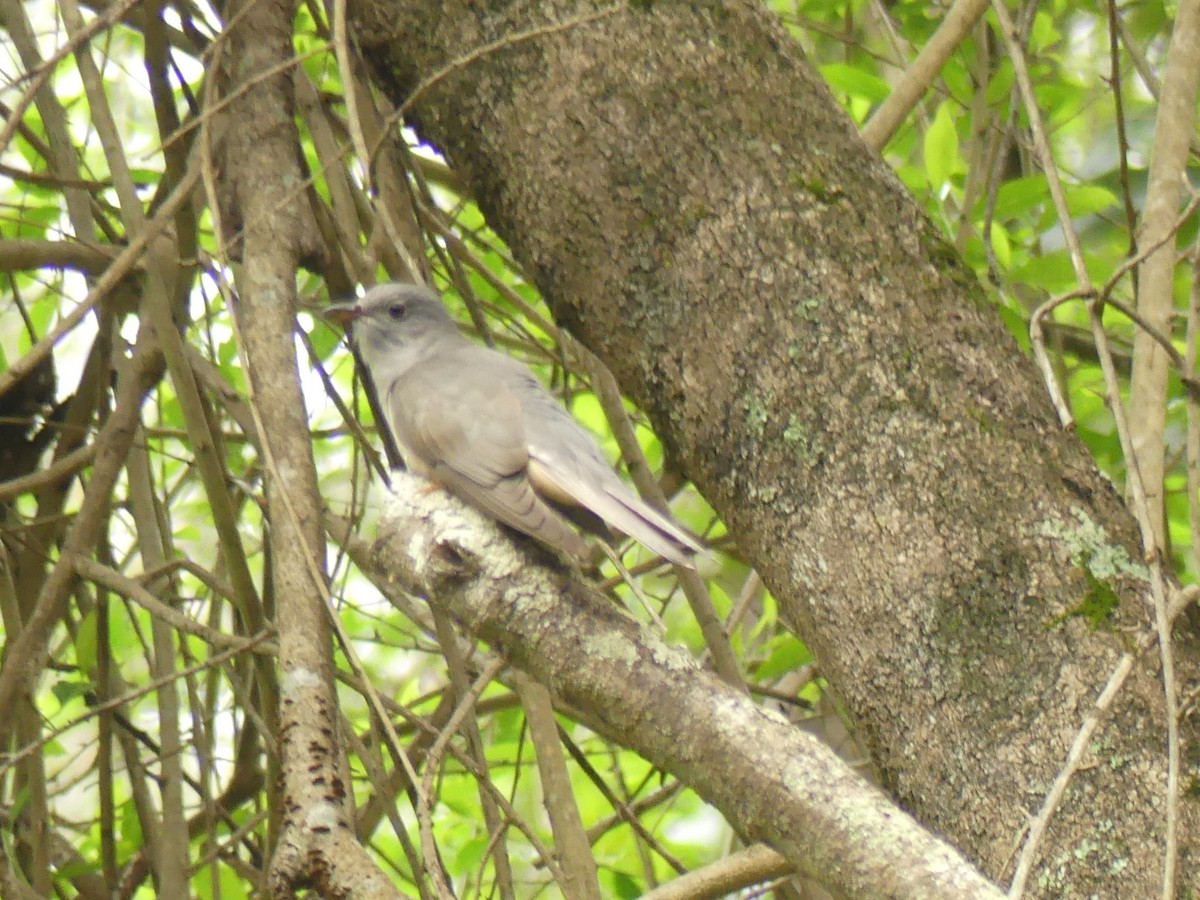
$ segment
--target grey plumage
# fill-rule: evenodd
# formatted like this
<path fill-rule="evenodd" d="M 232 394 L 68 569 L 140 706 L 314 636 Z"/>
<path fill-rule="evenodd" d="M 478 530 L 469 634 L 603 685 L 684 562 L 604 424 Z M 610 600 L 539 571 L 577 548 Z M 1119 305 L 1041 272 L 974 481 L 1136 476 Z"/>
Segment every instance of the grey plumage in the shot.
<path fill-rule="evenodd" d="M 325 313 L 348 327 L 380 398 L 391 432 L 410 467 L 508 525 L 551 546 L 580 556 L 587 547 L 570 523 L 601 532 L 606 522 L 674 563 L 689 567 L 701 546 L 676 523 L 638 498 L 612 470 L 590 434 L 570 416 L 526 366 L 503 354 L 476 344 L 460 332 L 436 293 L 420 285 L 391 283 L 374 286 L 358 301 L 331 306 Z"/>

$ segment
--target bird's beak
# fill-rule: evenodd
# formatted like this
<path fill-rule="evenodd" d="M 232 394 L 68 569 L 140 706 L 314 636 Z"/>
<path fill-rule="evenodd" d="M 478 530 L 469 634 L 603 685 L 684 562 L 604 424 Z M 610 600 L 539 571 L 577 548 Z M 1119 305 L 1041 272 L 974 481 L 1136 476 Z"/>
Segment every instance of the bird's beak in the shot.
<path fill-rule="evenodd" d="M 332 304 L 324 309 L 321 313 L 322 317 L 346 328 L 364 313 L 357 301 L 350 301 L 341 303 Z"/>

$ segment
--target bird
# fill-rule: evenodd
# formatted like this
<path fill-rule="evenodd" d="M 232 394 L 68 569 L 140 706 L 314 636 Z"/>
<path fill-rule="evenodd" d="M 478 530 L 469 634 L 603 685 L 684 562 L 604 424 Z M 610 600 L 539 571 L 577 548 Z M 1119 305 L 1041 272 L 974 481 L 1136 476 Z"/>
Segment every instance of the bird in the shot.
<path fill-rule="evenodd" d="M 527 366 L 503 353 L 476 343 L 461 331 L 437 292 L 421 284 L 390 282 L 371 287 L 359 299 L 327 306 L 323 315 L 346 329 L 376 390 L 389 429 L 408 468 L 508 526 L 555 549 L 583 558 L 588 546 L 573 525 L 606 538 L 610 525 L 676 565 L 692 570 L 702 545 L 669 516 L 642 501 L 613 470 L 592 435 L 565 409 Z"/>

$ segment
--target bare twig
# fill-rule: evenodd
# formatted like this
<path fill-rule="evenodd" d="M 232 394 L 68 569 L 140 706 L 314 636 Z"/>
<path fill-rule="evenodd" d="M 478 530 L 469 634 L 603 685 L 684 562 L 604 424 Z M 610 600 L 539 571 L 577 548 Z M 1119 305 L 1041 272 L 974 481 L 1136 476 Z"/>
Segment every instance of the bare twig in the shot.
<path fill-rule="evenodd" d="M 1090 289 L 1091 285 L 1078 236 L 1074 227 L 1050 146 L 1039 105 L 1029 73 L 1024 50 L 1019 40 L 1019 34 L 1002 0 L 992 0 L 992 8 L 1001 26 L 1000 30 L 1012 63 L 1015 76 L 1031 127 L 1037 156 L 1044 174 L 1078 281 L 1082 288 Z"/>
<path fill-rule="evenodd" d="M 915 105 L 925 94 L 945 63 L 988 8 L 989 0 L 955 0 L 936 31 L 930 38 L 889 95 L 863 127 L 860 135 L 868 145 L 877 150 L 882 150 Z"/>
<path fill-rule="evenodd" d="M 514 676 L 515 685 L 522 702 L 534 747 L 542 786 L 543 801 L 553 828 L 563 874 L 568 880 L 560 885 L 565 896 L 582 900 L 599 900 L 600 896 L 595 863 L 562 755 L 551 697 L 546 688 L 518 671 Z"/>
<path fill-rule="evenodd" d="M 1093 736 L 1108 712 L 1141 654 L 1158 640 L 1158 631 L 1144 633 L 1134 650 L 1125 653 L 1114 668 L 1106 684 L 1086 716 L 1072 743 L 1063 766 L 1043 801 L 1042 807 L 1028 826 L 1028 832 L 1008 894 L 1011 899 L 1021 896 L 1049 822 L 1064 795 L 1069 783 L 1082 764 Z M 1196 602 L 1200 589 L 1194 586 L 1176 594 L 1172 599 L 1167 617 L 1172 621 L 1188 604 Z"/>
<path fill-rule="evenodd" d="M 1185 450 L 1190 540 L 1193 558 L 1200 561 L 1200 402 L 1190 391 L 1187 398 L 1187 422 L 1185 442 Z M 1192 280 L 1187 307 L 1186 346 L 1184 371 L 1190 374 L 1196 372 L 1197 358 L 1200 353 L 1200 254 L 1200 240 L 1193 245 Z"/>
<path fill-rule="evenodd" d="M 1118 284 L 1142 262 L 1160 247 L 1172 239 L 1200 206 L 1200 194 L 1195 194 L 1176 220 L 1172 230 L 1144 246 L 1135 254 L 1125 259 L 1098 290 L 1091 288 L 1078 288 L 1047 300 L 1036 308 L 1030 319 L 1030 335 L 1033 352 L 1063 426 L 1070 427 L 1073 419 L 1045 348 L 1043 321 L 1050 312 L 1067 302 L 1075 300 L 1097 300 L 1104 306 L 1111 306 L 1130 318 L 1139 328 L 1155 340 L 1176 367 L 1190 396 L 1200 390 L 1194 379 L 1194 368 L 1187 366 L 1168 336 L 1162 333 L 1137 312 L 1121 302 L 1113 299 L 1112 294 Z"/>
<path fill-rule="evenodd" d="M 1165 236 L 1173 237 L 1181 195 L 1186 182 L 1190 140 L 1196 120 L 1195 109 L 1200 77 L 1195 61 L 1200 55 L 1200 0 L 1184 0 L 1179 4 L 1168 50 L 1150 160 L 1149 177 L 1142 216 L 1140 240 L 1151 244 Z M 1145 487 L 1156 546 L 1166 549 L 1164 481 L 1166 436 L 1166 402 L 1169 372 L 1168 360 L 1161 347 L 1144 329 L 1134 334 L 1132 372 L 1129 391 L 1128 414 L 1133 435 L 1132 450 Z M 1137 310 L 1156 331 L 1170 333 L 1174 306 L 1175 245 L 1162 242 L 1140 267 Z"/>
<path fill-rule="evenodd" d="M 476 769 L 482 777 L 477 783 L 485 821 L 492 843 L 490 850 L 495 868 L 496 886 L 502 899 L 511 900 L 515 897 L 512 868 L 508 855 L 508 846 L 506 838 L 506 824 L 492 794 L 483 786 L 491 777 L 483 740 L 475 715 L 469 715 L 462 719 L 462 728 L 467 740 L 468 752 L 474 760 Z M 433 616 L 439 642 L 446 660 L 456 703 L 469 706 L 474 713 L 474 706 L 470 699 L 471 691 L 463 649 L 452 622 L 444 615 L 434 608 Z M 431 774 L 427 769 L 426 778 Z"/>
<path fill-rule="evenodd" d="M 27 756 L 36 752 L 40 747 L 57 738 L 91 718 L 118 708 L 155 691 L 180 677 L 214 668 L 244 653 L 251 652 L 274 654 L 276 648 L 266 642 L 275 635 L 273 631 L 264 631 L 244 639 L 237 639 L 236 643 L 200 662 L 160 679 L 153 679 L 138 686 L 121 695 L 89 707 L 87 712 L 63 726 L 42 736 L 37 746 L 25 746 L 11 755 L 7 755 L 0 759 L 0 777 L 4 777 L 9 770 Z"/>
<path fill-rule="evenodd" d="M 691 871 L 642 896 L 642 900 L 706 900 L 734 894 L 748 887 L 786 875 L 794 871 L 794 867 L 781 855 L 763 844 L 757 844 L 701 868 Z"/>
<path fill-rule="evenodd" d="M 106 30 L 124 17 L 141 0 L 121 0 L 107 8 L 84 28 L 76 33 L 33 71 L 27 72 L 22 78 L 28 82 L 25 90 L 11 110 L 4 126 L 0 131 L 0 150 L 7 147 L 23 118 L 25 112 L 37 93 L 51 76 L 60 62 L 96 35 Z"/>
<path fill-rule="evenodd" d="M 111 292 L 139 263 L 153 238 L 168 225 L 171 219 L 191 196 L 191 192 L 198 182 L 200 174 L 198 168 L 193 167 L 184 181 L 178 184 L 144 230 L 125 247 L 79 303 L 44 337 L 0 375 L 0 396 L 8 391 L 46 358 L 57 343 L 78 325 L 100 300 Z"/>
<path fill-rule="evenodd" d="M 442 868 L 433 831 L 432 817 L 434 790 L 434 782 L 450 742 L 468 716 L 473 715 L 475 702 L 486 686 L 496 677 L 507 663 L 501 659 L 496 659 L 481 672 L 464 695 L 458 697 L 458 704 L 453 714 L 430 749 L 425 762 L 425 773 L 423 778 L 414 784 L 420 784 L 417 806 L 417 814 L 421 838 L 421 848 L 426 865 L 440 897 L 447 898 L 453 897 L 446 874 Z"/>

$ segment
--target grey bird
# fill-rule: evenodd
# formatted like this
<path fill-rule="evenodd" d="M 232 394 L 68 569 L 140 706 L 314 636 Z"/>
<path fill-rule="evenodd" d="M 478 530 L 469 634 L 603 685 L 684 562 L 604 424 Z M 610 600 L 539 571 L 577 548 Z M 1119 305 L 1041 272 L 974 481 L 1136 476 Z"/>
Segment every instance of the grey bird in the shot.
<path fill-rule="evenodd" d="M 323 313 L 348 329 L 379 396 L 391 432 L 409 468 L 509 526 L 552 547 L 580 557 L 587 547 L 571 523 L 603 536 L 606 524 L 632 537 L 674 564 L 693 568 L 692 556 L 703 548 L 673 520 L 640 500 L 613 471 L 591 435 L 575 420 L 522 362 L 477 344 L 461 333 L 437 294 L 422 285 L 390 282 L 370 288 L 360 300 L 331 305 Z"/>

